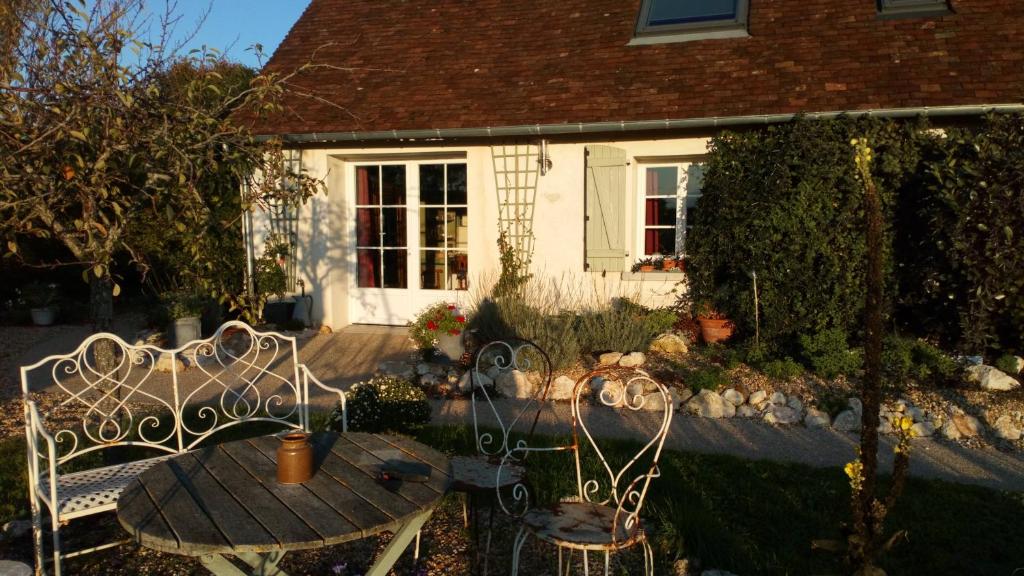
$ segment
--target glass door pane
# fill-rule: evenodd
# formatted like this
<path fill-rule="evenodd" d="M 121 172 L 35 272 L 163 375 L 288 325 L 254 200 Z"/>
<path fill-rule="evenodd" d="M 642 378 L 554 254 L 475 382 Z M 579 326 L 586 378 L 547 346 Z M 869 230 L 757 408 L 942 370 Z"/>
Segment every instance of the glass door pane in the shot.
<path fill-rule="evenodd" d="M 421 285 L 422 289 L 445 290 L 457 290 L 468 289 L 468 212 L 467 207 L 466 164 L 427 164 L 419 166 L 420 208 L 419 212 L 420 267 Z"/>
<path fill-rule="evenodd" d="M 405 166 L 399 165 L 356 166 L 356 236 L 357 286 L 368 288 L 406 288 L 408 283 L 406 264 L 408 247 L 406 229 L 406 189 Z"/>

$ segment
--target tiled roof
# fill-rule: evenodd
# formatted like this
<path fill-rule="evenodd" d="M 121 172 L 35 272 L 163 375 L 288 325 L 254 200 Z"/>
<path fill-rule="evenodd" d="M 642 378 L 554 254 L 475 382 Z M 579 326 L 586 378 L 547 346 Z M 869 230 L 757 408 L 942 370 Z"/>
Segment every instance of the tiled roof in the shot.
<path fill-rule="evenodd" d="M 314 0 L 267 64 L 270 70 L 286 71 L 311 61 L 324 65 L 305 72 L 296 82 L 315 97 L 291 96 L 287 112 L 260 121 L 256 128 L 263 134 L 465 128 L 592 122 L 677 119 L 880 108 L 1015 103 L 1024 98 L 1024 0 L 952 0 L 954 13 L 943 17 L 889 20 L 877 19 L 874 0 L 752 0 L 748 38 L 706 40 L 630 47 L 640 0 Z"/>

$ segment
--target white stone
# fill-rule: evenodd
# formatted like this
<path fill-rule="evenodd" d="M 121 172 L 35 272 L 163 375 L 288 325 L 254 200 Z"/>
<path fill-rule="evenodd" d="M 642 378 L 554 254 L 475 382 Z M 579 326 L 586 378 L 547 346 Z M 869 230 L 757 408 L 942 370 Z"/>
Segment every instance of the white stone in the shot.
<path fill-rule="evenodd" d="M 659 392 L 652 392 L 643 396 L 643 402 L 641 406 L 642 409 L 652 411 L 661 411 L 665 410 L 665 397 Z"/>
<path fill-rule="evenodd" d="M 861 414 L 852 409 L 848 409 L 838 414 L 832 424 L 833 429 L 841 431 L 859 431 L 861 428 Z"/>
<path fill-rule="evenodd" d="M 848 405 L 859 417 L 862 413 L 863 409 L 862 403 L 860 399 L 856 397 L 849 397 L 848 400 Z"/>
<path fill-rule="evenodd" d="M 159 372 L 169 372 L 176 371 L 179 373 L 183 372 L 186 368 L 184 363 L 180 358 L 168 353 L 162 353 L 157 360 L 154 369 Z"/>
<path fill-rule="evenodd" d="M 461 393 L 469 393 L 471 390 L 471 385 L 470 372 L 466 371 L 461 377 L 458 382 L 458 391 Z M 476 372 L 474 379 L 478 387 L 490 387 L 494 386 L 494 382 L 486 373 Z"/>
<path fill-rule="evenodd" d="M 737 407 L 731 403 L 723 399 L 723 418 L 731 418 L 736 415 Z"/>
<path fill-rule="evenodd" d="M 735 406 L 741 406 L 744 402 L 744 398 L 742 393 L 734 389 L 731 388 L 726 390 L 722 393 L 722 398 L 729 402 Z"/>
<path fill-rule="evenodd" d="M 623 386 L 621 382 L 614 380 L 609 380 L 602 378 L 592 381 L 592 386 L 596 397 L 599 402 L 604 405 L 617 407 L 622 405 L 625 395 Z"/>
<path fill-rule="evenodd" d="M 900 412 L 905 412 L 909 406 L 909 404 L 906 400 L 902 399 L 898 399 L 894 404 L 895 411 Z"/>
<path fill-rule="evenodd" d="M 758 411 L 752 406 L 748 404 L 744 404 L 736 408 L 736 415 L 741 417 L 748 418 L 753 418 L 759 415 Z"/>
<path fill-rule="evenodd" d="M 431 364 L 425 362 L 421 362 L 416 365 L 416 374 L 421 376 L 432 372 Z"/>
<path fill-rule="evenodd" d="M 504 372 L 500 367 L 493 365 L 486 369 L 485 373 L 492 381 L 496 381 L 499 376 Z"/>
<path fill-rule="evenodd" d="M 1021 374 L 1024 370 L 1024 357 L 1018 356 L 1014 356 L 1016 371 L 1017 374 Z"/>
<path fill-rule="evenodd" d="M 983 427 L 979 420 L 972 416 L 965 414 L 958 414 L 953 416 L 952 421 L 955 425 L 961 435 L 968 438 L 975 437 L 981 434 Z"/>
<path fill-rule="evenodd" d="M 802 412 L 804 407 L 803 404 L 798 397 L 794 396 L 790 396 L 787 400 L 786 405 L 791 408 L 798 413 Z"/>
<path fill-rule="evenodd" d="M 441 378 L 437 375 L 430 373 L 420 375 L 419 380 L 420 386 L 427 388 L 432 388 L 437 386 L 441 382 Z"/>
<path fill-rule="evenodd" d="M 955 440 L 961 438 L 962 436 L 961 432 L 952 419 L 945 422 L 942 427 L 941 431 L 944 437 L 951 440 Z"/>
<path fill-rule="evenodd" d="M 1019 381 L 992 366 L 982 365 L 977 366 L 971 366 L 966 369 L 967 381 L 973 383 L 977 383 L 982 390 L 997 391 L 1007 391 L 1016 389 L 1021 386 Z"/>
<path fill-rule="evenodd" d="M 670 333 L 666 333 L 657 337 L 650 345 L 651 350 L 669 354 L 686 354 L 688 351 L 688 346 L 686 340 L 676 334 Z"/>
<path fill-rule="evenodd" d="M 618 362 L 621 367 L 634 368 L 643 365 L 646 359 L 644 353 L 640 352 L 632 352 L 621 357 Z"/>
<path fill-rule="evenodd" d="M 767 397 L 767 393 L 763 390 L 757 390 L 750 393 L 748 397 L 747 401 L 750 405 L 755 406 L 760 403 L 765 401 Z"/>
<path fill-rule="evenodd" d="M 779 392 L 774 392 L 769 399 L 770 403 L 777 406 L 782 406 L 786 404 L 786 397 L 783 393 Z"/>
<path fill-rule="evenodd" d="M 511 398 L 532 398 L 536 391 L 534 382 L 524 373 L 518 370 L 504 371 L 499 375 L 495 382 L 496 388 L 503 396 Z"/>
<path fill-rule="evenodd" d="M 811 428 L 824 428 L 830 426 L 831 422 L 829 415 L 825 412 L 814 408 L 809 408 L 803 420 L 806 427 Z"/>
<path fill-rule="evenodd" d="M 32 524 L 30 520 L 11 520 L 3 525 L 2 530 L 3 540 L 21 539 L 31 533 L 32 528 Z"/>
<path fill-rule="evenodd" d="M 721 418 L 725 416 L 725 402 L 720 395 L 713 391 L 705 389 L 701 391 L 687 403 L 687 408 L 690 412 L 699 416 L 711 418 Z"/>
<path fill-rule="evenodd" d="M 31 576 L 35 573 L 31 567 L 24 563 L 11 560 L 0 560 L 0 576 Z"/>
<path fill-rule="evenodd" d="M 911 406 L 912 407 L 908 407 L 905 413 L 907 416 L 911 417 L 914 422 L 922 422 L 926 420 L 924 411 L 920 408 Z"/>
<path fill-rule="evenodd" d="M 675 392 L 678 398 L 678 407 L 680 407 L 687 402 L 694 396 L 694 392 L 688 388 L 684 388 L 679 390 L 673 388 L 672 391 Z"/>
<path fill-rule="evenodd" d="M 598 359 L 600 365 L 605 366 L 609 366 L 617 364 L 624 355 L 620 352 L 608 352 L 600 355 Z"/>
<path fill-rule="evenodd" d="M 800 421 L 800 414 L 796 411 L 788 406 L 772 405 L 765 413 L 763 417 L 763 421 L 770 424 L 794 424 Z"/>
<path fill-rule="evenodd" d="M 566 375 L 560 375 L 552 381 L 547 397 L 548 400 L 571 400 L 576 383 L 573 379 Z"/>
<path fill-rule="evenodd" d="M 912 425 L 911 430 L 913 437 L 930 437 L 936 432 L 935 426 L 928 422 L 918 422 Z"/>
<path fill-rule="evenodd" d="M 998 418 L 993 425 L 993 429 L 997 437 L 1008 440 L 1015 441 L 1020 439 L 1022 435 L 1022 431 L 1014 425 L 1012 418 L 1008 415 L 1003 415 Z"/>
<path fill-rule="evenodd" d="M 377 371 L 382 374 L 388 376 L 393 376 L 407 380 L 411 380 L 417 375 L 414 367 L 407 362 L 391 360 L 378 363 Z"/>

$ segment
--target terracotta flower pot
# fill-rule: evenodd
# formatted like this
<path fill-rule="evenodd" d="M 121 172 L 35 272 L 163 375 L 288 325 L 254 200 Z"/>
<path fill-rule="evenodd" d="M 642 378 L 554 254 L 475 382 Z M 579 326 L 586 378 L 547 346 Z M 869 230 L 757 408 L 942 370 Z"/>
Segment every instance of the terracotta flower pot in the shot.
<path fill-rule="evenodd" d="M 653 269 L 653 265 L 647 264 L 640 266 L 640 272 L 652 272 L 654 268 Z"/>
<path fill-rule="evenodd" d="M 725 341 L 730 338 L 733 334 L 735 327 L 731 320 L 725 319 L 697 318 L 700 325 L 702 338 L 706 343 L 711 344 Z"/>
<path fill-rule="evenodd" d="M 676 268 L 676 261 L 667 259 L 662 262 L 662 269 L 666 271 L 672 270 Z"/>

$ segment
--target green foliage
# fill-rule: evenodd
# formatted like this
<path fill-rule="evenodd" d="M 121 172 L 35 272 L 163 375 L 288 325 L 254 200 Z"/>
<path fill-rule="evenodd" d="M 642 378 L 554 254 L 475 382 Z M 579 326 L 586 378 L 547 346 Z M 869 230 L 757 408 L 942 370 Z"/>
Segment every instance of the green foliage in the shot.
<path fill-rule="evenodd" d="M 576 333 L 576 319 L 574 315 L 557 310 L 550 301 L 546 303 L 541 298 L 528 302 L 523 298 L 506 297 L 499 299 L 486 299 L 478 304 L 471 318 L 469 325 L 483 341 L 500 340 L 512 338 L 520 338 L 532 341 L 542 348 L 548 355 L 555 370 L 567 368 L 576 364 L 580 357 L 580 349 Z"/>
<path fill-rule="evenodd" d="M 1018 373 L 1017 364 L 1017 360 L 1015 356 L 1011 354 L 1004 354 L 998 358 L 994 364 L 995 367 L 1005 373 L 1010 375 L 1014 375 Z"/>
<path fill-rule="evenodd" d="M 671 329 L 677 319 L 676 313 L 668 309 L 649 309 L 624 298 L 620 298 L 610 306 L 593 309 L 580 312 L 576 318 L 576 333 L 580 350 L 585 353 L 612 351 L 646 351 L 656 336 Z"/>
<path fill-rule="evenodd" d="M 717 390 L 728 385 L 730 381 L 725 369 L 717 366 L 707 366 L 684 372 L 682 378 L 684 382 L 695 394 L 702 390 Z"/>
<path fill-rule="evenodd" d="M 208 299 L 200 296 L 193 291 L 187 290 L 179 290 L 168 292 L 161 295 L 161 303 L 166 312 L 167 317 L 171 320 L 193 317 L 200 317 L 207 303 Z"/>
<path fill-rule="evenodd" d="M 505 232 L 500 232 L 497 242 L 499 253 L 499 261 L 501 269 L 499 278 L 492 290 L 493 296 L 497 298 L 518 293 L 521 287 L 531 279 L 532 275 L 528 273 L 525 259 L 508 240 Z"/>
<path fill-rule="evenodd" d="M 887 380 L 898 385 L 906 378 L 912 378 L 920 383 L 941 385 L 951 382 L 958 375 L 960 368 L 956 361 L 940 349 L 925 340 L 895 336 L 890 336 L 885 339 L 882 357 L 883 374 Z"/>
<path fill-rule="evenodd" d="M 761 371 L 769 377 L 781 380 L 791 380 L 803 374 L 805 368 L 790 357 L 786 357 L 783 359 L 769 361 L 761 366 Z"/>
<path fill-rule="evenodd" d="M 846 375 L 855 373 L 863 364 L 862 350 L 850 348 L 844 331 L 838 328 L 831 328 L 812 335 L 801 335 L 799 340 L 802 356 L 816 373 L 825 378 L 833 378 L 839 375 Z"/>
<path fill-rule="evenodd" d="M 254 285 L 257 294 L 268 296 L 272 295 L 282 298 L 287 290 L 287 274 L 285 270 L 273 256 L 265 255 L 254 261 L 253 275 Z"/>
<path fill-rule="evenodd" d="M 424 392 L 406 380 L 392 376 L 375 376 L 369 381 L 355 384 L 349 391 L 347 397 L 348 428 L 352 431 L 413 433 L 430 422 L 431 409 Z M 341 431 L 340 412 L 336 412 L 335 416 L 331 418 L 332 428 Z"/>
<path fill-rule="evenodd" d="M 26 285 L 22 288 L 21 293 L 27 305 L 31 308 L 43 308 L 51 306 L 57 303 L 58 295 L 58 285 L 54 283 L 33 282 Z"/>

